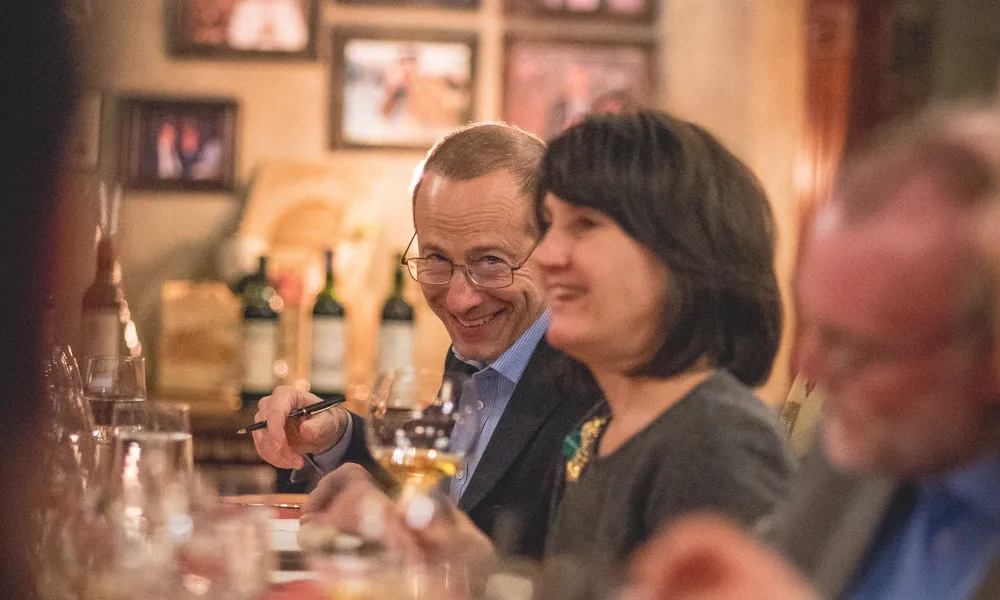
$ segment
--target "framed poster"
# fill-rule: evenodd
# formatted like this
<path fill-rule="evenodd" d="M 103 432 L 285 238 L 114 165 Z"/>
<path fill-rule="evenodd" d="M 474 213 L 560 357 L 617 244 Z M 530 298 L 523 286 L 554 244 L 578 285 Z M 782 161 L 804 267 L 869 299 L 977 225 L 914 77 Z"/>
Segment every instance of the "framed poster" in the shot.
<path fill-rule="evenodd" d="M 503 119 L 534 133 L 545 139 L 550 139 L 588 114 L 595 112 L 620 112 L 648 105 L 652 95 L 653 45 L 631 44 L 605 44 L 588 42 L 550 41 L 508 37 L 505 49 L 505 76 Z"/>
<path fill-rule="evenodd" d="M 341 4 L 359 6 L 378 6 L 383 7 L 387 6 L 398 7 L 430 7 L 452 9 L 477 9 L 480 5 L 480 0 L 335 0 Z"/>
<path fill-rule="evenodd" d="M 319 0 L 166 0 L 168 8 L 169 47 L 173 55 L 214 58 L 281 59 L 311 59 L 316 57 L 316 31 L 319 18 Z"/>
<path fill-rule="evenodd" d="M 504 0 L 505 13 L 535 17 L 545 16 L 569 18 L 588 17 L 595 17 L 608 20 L 631 22 L 653 23 L 656 17 L 656 6 L 660 3 L 656 0 Z"/>
<path fill-rule="evenodd" d="M 331 147 L 352 147 L 427 148 L 440 138 L 472 118 L 474 106 L 476 40 L 474 34 L 458 32 L 418 32 L 371 29 L 334 29 L 333 70 L 331 81 Z"/>
<path fill-rule="evenodd" d="M 193 98 L 160 98 L 132 97 L 123 99 L 121 113 L 120 175 L 128 188 L 158 190 L 232 190 L 234 180 L 237 103 L 231 99 Z"/>

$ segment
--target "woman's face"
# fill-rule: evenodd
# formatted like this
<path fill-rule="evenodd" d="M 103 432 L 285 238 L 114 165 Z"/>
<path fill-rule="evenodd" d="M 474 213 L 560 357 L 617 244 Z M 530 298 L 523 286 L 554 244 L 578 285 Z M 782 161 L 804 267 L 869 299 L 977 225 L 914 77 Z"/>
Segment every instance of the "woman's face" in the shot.
<path fill-rule="evenodd" d="M 547 217 L 548 229 L 533 255 L 540 266 L 548 304 L 551 308 L 551 324 L 547 334 L 549 342 L 596 370 L 630 371 L 648 362 L 664 339 L 664 320 L 670 271 L 651 251 L 626 234 L 613 219 L 601 211 L 573 205 L 550 193 L 544 199 L 544 213 Z"/>

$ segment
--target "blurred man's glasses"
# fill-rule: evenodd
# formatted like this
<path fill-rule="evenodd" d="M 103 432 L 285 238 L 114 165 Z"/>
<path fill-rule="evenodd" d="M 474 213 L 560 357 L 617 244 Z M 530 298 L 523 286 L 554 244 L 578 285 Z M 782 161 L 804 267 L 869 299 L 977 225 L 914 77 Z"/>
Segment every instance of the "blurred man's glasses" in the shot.
<path fill-rule="evenodd" d="M 501 259 L 494 257 L 486 257 L 462 264 L 454 264 L 449 260 L 435 257 L 421 258 L 405 258 L 416 237 L 415 233 L 404 251 L 402 262 L 406 267 L 411 277 L 419 283 L 429 285 L 444 285 L 449 283 L 456 269 L 464 269 L 469 279 L 473 284 L 483 288 L 502 288 L 510 286 L 514 280 L 514 272 L 522 268 L 541 240 L 535 241 L 525 258 L 518 264 L 513 266 Z"/>

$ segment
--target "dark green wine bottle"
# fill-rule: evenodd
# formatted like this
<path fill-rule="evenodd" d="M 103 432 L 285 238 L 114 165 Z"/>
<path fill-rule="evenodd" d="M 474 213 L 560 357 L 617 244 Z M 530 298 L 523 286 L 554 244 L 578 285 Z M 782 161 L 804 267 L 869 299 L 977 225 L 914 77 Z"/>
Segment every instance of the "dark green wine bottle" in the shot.
<path fill-rule="evenodd" d="M 378 348 L 378 371 L 383 371 L 408 367 L 412 365 L 412 359 L 415 324 L 413 306 L 404 300 L 404 274 L 401 255 L 397 255 L 395 265 L 393 291 L 383 306 L 379 331 Z"/>
<path fill-rule="evenodd" d="M 326 268 L 325 285 L 317 295 L 312 312 L 312 331 L 310 378 L 310 391 L 320 397 L 326 399 L 343 393 L 345 385 L 346 313 L 345 309 L 336 296 L 333 266 L 333 251 L 327 250 L 325 254 Z"/>
<path fill-rule="evenodd" d="M 252 280 L 248 281 L 243 293 L 242 346 L 243 370 L 241 390 L 241 399 L 244 408 L 254 408 L 261 398 L 271 393 L 276 383 L 275 364 L 278 359 L 280 338 L 279 316 L 283 303 L 267 276 L 268 258 L 261 255 L 257 274 Z"/>

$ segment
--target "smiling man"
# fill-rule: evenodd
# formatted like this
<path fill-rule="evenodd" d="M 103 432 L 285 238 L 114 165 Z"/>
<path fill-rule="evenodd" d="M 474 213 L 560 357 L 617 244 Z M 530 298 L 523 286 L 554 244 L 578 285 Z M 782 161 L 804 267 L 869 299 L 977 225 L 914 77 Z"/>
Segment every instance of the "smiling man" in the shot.
<path fill-rule="evenodd" d="M 513 553 L 540 557 L 546 529 L 555 462 L 560 459 L 564 437 L 601 394 L 586 368 L 549 346 L 543 338 L 549 324 L 538 270 L 531 256 L 539 236 L 533 219 L 531 199 L 544 146 L 543 141 L 517 128 L 498 123 L 478 123 L 452 133 L 430 149 L 413 195 L 415 233 L 404 259 L 411 277 L 420 283 L 426 301 L 445 326 L 452 340 L 444 371 L 472 373 L 472 388 L 482 407 L 483 430 L 462 474 L 451 481 L 451 493 L 477 526 Z M 267 419 L 268 428 L 253 435 L 260 456 L 277 467 L 332 471 L 345 462 L 357 463 L 380 475 L 364 445 L 362 419 L 341 409 L 286 423 L 288 412 L 316 401 L 317 397 L 283 386 L 261 401 L 256 420 Z M 312 494 L 308 508 L 323 507 L 336 489 L 336 472 Z M 518 526 L 499 532 L 495 526 L 502 514 Z"/>

